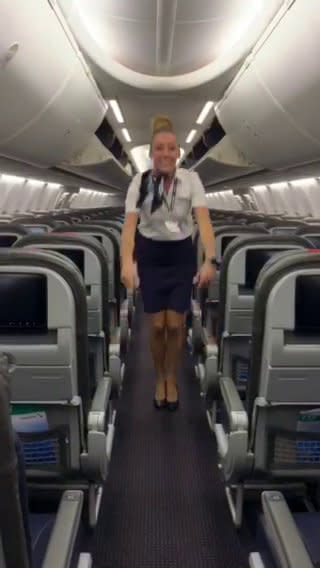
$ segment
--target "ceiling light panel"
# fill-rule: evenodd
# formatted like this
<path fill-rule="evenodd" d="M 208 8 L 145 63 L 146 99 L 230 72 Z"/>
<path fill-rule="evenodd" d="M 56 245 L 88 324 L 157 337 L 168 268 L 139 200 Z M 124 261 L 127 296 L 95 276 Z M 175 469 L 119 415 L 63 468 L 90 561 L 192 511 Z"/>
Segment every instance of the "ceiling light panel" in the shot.
<path fill-rule="evenodd" d="M 109 103 L 111 107 L 113 112 L 116 119 L 120 124 L 124 123 L 124 120 L 122 112 L 118 103 L 115 99 L 111 100 L 110 99 Z"/>
<path fill-rule="evenodd" d="M 124 138 L 127 142 L 131 142 L 132 140 L 127 128 L 123 128 L 122 131 L 123 136 Z"/>
<path fill-rule="evenodd" d="M 189 144 L 193 139 L 196 133 L 196 130 L 194 129 L 192 129 L 189 133 L 186 139 L 186 143 Z"/>
<path fill-rule="evenodd" d="M 201 125 L 205 120 L 212 108 L 214 104 L 213 101 L 208 101 L 204 106 L 199 115 L 196 121 L 197 124 Z"/>
<path fill-rule="evenodd" d="M 300 187 L 312 185 L 316 183 L 317 182 L 316 178 L 302 178 L 304 179 L 299 179 L 291 181 L 289 183 L 295 186 L 300 186 Z"/>
<path fill-rule="evenodd" d="M 23 183 L 26 181 L 25 178 L 17 176 L 11 175 L 3 174 L 0 179 L 4 182 L 7 183 Z"/>

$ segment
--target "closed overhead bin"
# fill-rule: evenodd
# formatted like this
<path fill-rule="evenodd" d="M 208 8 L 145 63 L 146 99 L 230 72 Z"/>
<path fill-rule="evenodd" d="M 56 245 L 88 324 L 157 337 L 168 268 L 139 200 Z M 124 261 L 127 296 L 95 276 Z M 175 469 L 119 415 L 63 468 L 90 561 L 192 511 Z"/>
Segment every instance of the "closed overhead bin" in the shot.
<path fill-rule="evenodd" d="M 320 51 L 320 4 L 318 0 L 293 0 L 285 2 L 282 9 L 270 26 L 237 76 L 228 89 L 223 98 L 216 106 L 216 112 L 224 129 L 234 144 L 244 153 L 248 160 L 265 168 L 280 169 L 318 160 L 320 151 L 320 115 L 319 111 L 320 89 L 319 57 Z"/>
<path fill-rule="evenodd" d="M 104 118 L 105 112 L 105 103 L 83 58 L 55 2 L 42 0 L 2 0 L 0 4 L 0 155 L 42 167 L 51 167 L 69 159 L 87 145 L 90 139 Z"/>

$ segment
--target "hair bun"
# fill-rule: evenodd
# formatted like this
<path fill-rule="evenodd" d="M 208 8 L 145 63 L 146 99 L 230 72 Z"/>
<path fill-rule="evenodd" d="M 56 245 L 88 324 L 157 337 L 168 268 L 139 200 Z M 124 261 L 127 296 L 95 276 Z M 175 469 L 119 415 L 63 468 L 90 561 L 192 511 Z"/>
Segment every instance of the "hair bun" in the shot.
<path fill-rule="evenodd" d="M 159 115 L 155 117 L 154 117 L 152 121 L 152 133 L 153 135 L 161 131 L 168 131 L 173 132 L 173 126 L 171 121 L 168 116 L 163 115 Z"/>

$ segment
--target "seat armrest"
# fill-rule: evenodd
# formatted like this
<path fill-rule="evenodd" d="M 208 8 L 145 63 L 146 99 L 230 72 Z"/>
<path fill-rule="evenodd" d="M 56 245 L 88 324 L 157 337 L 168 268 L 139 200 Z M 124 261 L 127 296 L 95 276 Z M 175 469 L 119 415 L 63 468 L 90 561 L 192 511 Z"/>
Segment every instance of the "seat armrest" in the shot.
<path fill-rule="evenodd" d="M 250 568 L 265 568 L 265 566 L 261 557 L 259 553 L 253 552 L 252 552 L 249 557 L 249 564 Z"/>
<path fill-rule="evenodd" d="M 105 432 L 105 426 L 107 411 L 111 395 L 112 385 L 112 379 L 108 376 L 104 376 L 99 382 L 96 389 L 93 400 L 92 399 L 91 408 L 88 417 L 88 431 L 98 431 Z"/>
<path fill-rule="evenodd" d="M 77 536 L 80 524 L 83 502 L 83 492 L 76 490 L 64 491 L 60 503 L 55 522 L 48 545 L 42 568 L 70 568 L 75 542 Z"/>
<path fill-rule="evenodd" d="M 81 553 L 79 559 L 78 563 L 77 568 L 92 568 L 92 566 L 93 564 L 91 555 L 88 553 Z"/>
<path fill-rule="evenodd" d="M 234 382 L 230 377 L 220 377 L 220 387 L 221 393 L 227 412 L 229 420 L 229 426 L 231 431 L 238 431 L 236 430 L 247 431 L 248 429 L 248 418 L 247 413 L 245 409 Z"/>
<path fill-rule="evenodd" d="M 275 491 L 266 491 L 262 493 L 262 504 L 267 535 L 271 547 L 275 557 L 279 564 L 279 568 L 313 568 L 313 564 L 307 551 L 304 544 L 293 517 L 281 492 Z"/>
<path fill-rule="evenodd" d="M 192 299 L 191 304 L 191 309 L 193 317 L 201 320 L 201 316 L 202 314 L 200 305 L 198 301 L 194 299 Z"/>
<path fill-rule="evenodd" d="M 198 301 L 192 300 L 191 304 L 192 320 L 192 342 L 193 350 L 194 354 L 198 354 L 202 352 L 203 348 L 206 344 L 207 341 L 202 324 L 202 313 L 200 305 Z"/>

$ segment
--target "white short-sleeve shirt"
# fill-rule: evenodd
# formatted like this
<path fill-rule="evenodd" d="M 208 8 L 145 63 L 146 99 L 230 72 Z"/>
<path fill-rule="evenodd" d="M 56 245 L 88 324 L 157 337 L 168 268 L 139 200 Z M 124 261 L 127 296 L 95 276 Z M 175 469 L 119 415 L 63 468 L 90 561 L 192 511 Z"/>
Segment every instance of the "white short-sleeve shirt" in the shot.
<path fill-rule="evenodd" d="M 139 191 L 141 183 L 142 174 L 137 174 L 133 179 L 128 189 L 126 200 L 126 213 L 134 212 L 139 213 L 140 217 L 139 231 L 144 237 L 156 240 L 181 240 L 187 238 L 192 235 L 193 230 L 192 209 L 195 207 L 207 207 L 207 200 L 204 188 L 198 174 L 195 172 L 184 169 L 176 169 L 176 183 L 172 185 L 166 198 L 168 203 L 171 204 L 172 194 L 175 190 L 175 196 L 172 211 L 168 211 L 167 206 L 163 202 L 160 208 L 155 211 L 151 214 L 151 206 L 153 198 L 153 192 L 149 192 L 140 209 L 136 207 L 139 196 Z M 172 232 L 172 222 L 175 226 L 176 230 Z"/>

